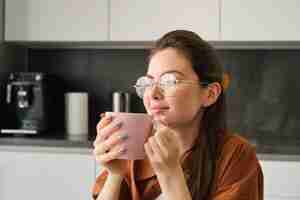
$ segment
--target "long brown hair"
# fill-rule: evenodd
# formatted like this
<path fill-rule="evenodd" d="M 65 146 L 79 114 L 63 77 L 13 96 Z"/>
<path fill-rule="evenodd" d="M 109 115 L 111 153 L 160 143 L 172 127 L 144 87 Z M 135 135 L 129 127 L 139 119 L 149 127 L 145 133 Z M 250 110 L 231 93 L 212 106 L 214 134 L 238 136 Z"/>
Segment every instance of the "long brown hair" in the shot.
<path fill-rule="evenodd" d="M 188 179 L 187 182 L 193 200 L 208 200 L 213 184 L 216 168 L 216 163 L 219 149 L 219 137 L 226 129 L 226 123 L 225 96 L 223 90 L 215 103 L 205 109 L 201 121 L 201 129 L 199 132 L 192 154 L 192 163 L 190 171 L 191 172 L 190 176 L 194 180 Z M 172 31 L 166 34 L 156 42 L 154 48 L 151 49 L 150 58 L 158 51 L 168 48 L 174 48 L 184 55 L 191 62 L 193 69 L 196 73 L 201 81 L 204 81 L 209 83 L 218 82 L 222 85 L 224 71 L 216 52 L 209 43 L 200 38 L 196 33 L 184 30 L 175 30 L 177 31 Z"/>

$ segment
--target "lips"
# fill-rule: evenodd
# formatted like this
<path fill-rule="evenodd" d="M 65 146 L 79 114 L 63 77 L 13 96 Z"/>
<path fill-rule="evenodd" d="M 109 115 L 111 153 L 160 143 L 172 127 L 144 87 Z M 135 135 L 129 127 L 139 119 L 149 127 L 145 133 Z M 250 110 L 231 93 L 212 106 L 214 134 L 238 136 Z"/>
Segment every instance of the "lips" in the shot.
<path fill-rule="evenodd" d="M 169 109 L 168 107 L 156 106 L 152 106 L 154 107 L 150 107 L 151 112 L 154 114 L 156 113 L 160 113 L 165 111 Z"/>

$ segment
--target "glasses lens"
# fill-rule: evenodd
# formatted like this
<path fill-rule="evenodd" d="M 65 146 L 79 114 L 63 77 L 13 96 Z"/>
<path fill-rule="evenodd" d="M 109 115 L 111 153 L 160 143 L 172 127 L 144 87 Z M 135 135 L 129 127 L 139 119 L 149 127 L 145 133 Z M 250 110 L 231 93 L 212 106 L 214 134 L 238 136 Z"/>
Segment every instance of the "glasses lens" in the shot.
<path fill-rule="evenodd" d="M 137 81 L 135 87 L 137 95 L 141 98 L 143 98 L 145 92 L 147 88 L 151 86 L 153 81 L 149 78 L 144 76 L 145 77 L 140 77 Z"/>
<path fill-rule="evenodd" d="M 177 80 L 175 75 L 173 74 L 164 74 L 160 79 L 158 85 L 161 93 L 165 96 L 174 96 L 176 91 L 176 86 Z M 146 76 L 143 76 L 138 79 L 135 86 L 134 86 L 136 90 L 137 95 L 141 98 L 143 98 L 146 91 L 154 85 L 154 80 Z"/>
<path fill-rule="evenodd" d="M 171 96 L 175 95 L 176 87 L 176 80 L 177 80 L 175 75 L 173 74 L 167 74 L 163 75 L 160 79 L 159 85 L 165 96 Z"/>

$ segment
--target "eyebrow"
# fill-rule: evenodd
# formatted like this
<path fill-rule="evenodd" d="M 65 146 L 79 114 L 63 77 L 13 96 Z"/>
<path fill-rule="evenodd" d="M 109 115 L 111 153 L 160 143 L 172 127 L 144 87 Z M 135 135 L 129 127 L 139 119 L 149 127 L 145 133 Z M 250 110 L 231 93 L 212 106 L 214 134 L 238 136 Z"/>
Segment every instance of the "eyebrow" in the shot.
<path fill-rule="evenodd" d="M 168 70 L 170 71 L 166 71 L 160 75 L 160 77 L 164 75 L 165 74 L 170 73 L 174 73 L 178 74 L 182 76 L 184 76 L 184 73 L 181 72 L 176 70 Z M 152 75 L 148 74 L 146 74 L 147 77 L 154 78 Z"/>

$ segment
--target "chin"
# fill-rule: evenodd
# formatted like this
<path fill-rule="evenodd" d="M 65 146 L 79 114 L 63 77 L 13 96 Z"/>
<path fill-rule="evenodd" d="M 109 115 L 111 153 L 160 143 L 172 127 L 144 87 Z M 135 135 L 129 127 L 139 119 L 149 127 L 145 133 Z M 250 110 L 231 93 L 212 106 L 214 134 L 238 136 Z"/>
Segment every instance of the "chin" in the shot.
<path fill-rule="evenodd" d="M 175 124 L 181 123 L 177 120 L 180 120 L 173 117 L 169 114 L 169 115 L 165 113 L 160 113 L 162 114 L 157 114 L 153 115 L 154 120 L 160 121 L 161 122 L 169 127 L 173 127 L 177 125 Z"/>
<path fill-rule="evenodd" d="M 169 118 L 167 114 L 162 112 L 156 113 L 152 113 L 150 110 L 150 112 L 148 111 L 147 113 L 152 116 L 154 120 L 165 122 L 168 122 L 169 120 Z"/>

